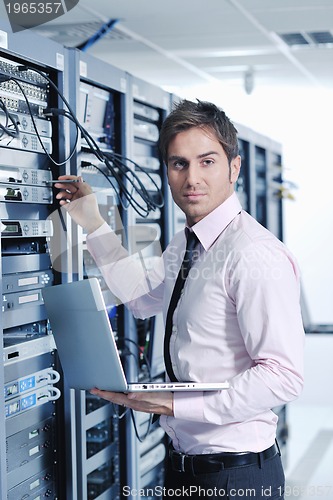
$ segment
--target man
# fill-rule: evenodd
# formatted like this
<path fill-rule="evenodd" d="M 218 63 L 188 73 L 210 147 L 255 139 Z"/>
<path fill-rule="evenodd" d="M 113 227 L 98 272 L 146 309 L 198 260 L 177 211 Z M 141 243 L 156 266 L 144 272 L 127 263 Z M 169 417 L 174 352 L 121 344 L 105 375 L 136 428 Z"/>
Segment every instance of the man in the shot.
<path fill-rule="evenodd" d="M 241 167 L 236 130 L 224 112 L 211 103 L 183 100 L 166 119 L 160 132 L 160 147 L 167 169 L 168 180 L 174 201 L 186 215 L 186 233 L 194 232 L 198 240 L 194 260 L 172 319 L 172 333 L 169 345 L 171 365 L 175 378 L 181 381 L 214 382 L 230 381 L 231 389 L 210 393 L 140 393 L 122 394 L 93 390 L 94 394 L 132 409 L 161 415 L 160 423 L 171 439 L 170 459 L 166 476 L 165 498 L 182 488 L 194 498 L 201 498 L 205 492 L 212 498 L 242 498 L 246 496 L 284 498 L 284 476 L 279 451 L 275 444 L 277 416 L 271 409 L 292 400 L 299 396 L 303 383 L 302 373 L 304 337 L 299 302 L 299 276 L 294 258 L 282 243 L 241 208 L 234 189 Z M 67 190 L 57 195 L 74 219 L 86 229 L 88 247 L 113 292 L 123 300 L 137 317 L 147 317 L 163 310 L 165 318 L 184 251 L 186 236 L 183 231 L 175 236 L 163 254 L 164 274 L 159 269 L 152 272 L 148 281 L 156 285 L 149 290 L 142 275 L 128 271 L 127 286 L 119 286 L 119 278 L 127 269 L 120 264 L 127 254 L 99 214 L 94 196 L 86 183 L 61 185 L 61 180 L 72 176 L 62 176 L 56 186 Z"/>

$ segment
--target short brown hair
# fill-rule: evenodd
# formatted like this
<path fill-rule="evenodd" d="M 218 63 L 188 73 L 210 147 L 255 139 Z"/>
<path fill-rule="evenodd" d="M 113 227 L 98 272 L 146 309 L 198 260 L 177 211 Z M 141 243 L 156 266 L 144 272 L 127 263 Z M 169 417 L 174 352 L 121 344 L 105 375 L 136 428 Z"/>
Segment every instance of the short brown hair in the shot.
<path fill-rule="evenodd" d="M 212 130 L 226 153 L 229 163 L 239 154 L 239 149 L 237 135 L 237 130 L 223 110 L 219 109 L 215 104 L 208 102 L 198 100 L 194 102 L 185 99 L 176 104 L 174 108 L 164 121 L 160 130 L 159 145 L 163 160 L 167 165 L 168 150 L 169 144 L 173 137 L 179 133 L 194 127 L 207 128 Z"/>

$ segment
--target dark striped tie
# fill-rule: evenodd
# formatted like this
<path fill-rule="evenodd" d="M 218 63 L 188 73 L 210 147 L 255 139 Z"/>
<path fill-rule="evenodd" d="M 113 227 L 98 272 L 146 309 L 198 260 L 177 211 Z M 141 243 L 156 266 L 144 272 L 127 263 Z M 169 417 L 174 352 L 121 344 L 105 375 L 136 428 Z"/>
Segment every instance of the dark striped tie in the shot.
<path fill-rule="evenodd" d="M 193 251 L 198 241 L 198 239 L 194 232 L 190 232 L 187 238 L 186 248 L 183 261 L 175 283 L 175 284 L 170 301 L 166 321 L 166 325 L 164 341 L 164 358 L 166 371 L 171 381 L 178 381 L 174 373 L 172 366 L 170 354 L 170 340 L 172 332 L 173 320 L 173 315 L 180 297 L 183 288 L 190 269 L 191 268 Z"/>

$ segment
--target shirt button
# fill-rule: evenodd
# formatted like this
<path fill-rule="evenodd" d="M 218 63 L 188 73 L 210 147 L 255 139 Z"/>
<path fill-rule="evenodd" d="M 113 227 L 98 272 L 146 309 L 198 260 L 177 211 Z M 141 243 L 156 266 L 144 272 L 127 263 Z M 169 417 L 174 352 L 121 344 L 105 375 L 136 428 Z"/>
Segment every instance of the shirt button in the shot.
<path fill-rule="evenodd" d="M 177 332 L 177 327 L 175 326 L 172 327 L 172 332 L 175 333 Z"/>

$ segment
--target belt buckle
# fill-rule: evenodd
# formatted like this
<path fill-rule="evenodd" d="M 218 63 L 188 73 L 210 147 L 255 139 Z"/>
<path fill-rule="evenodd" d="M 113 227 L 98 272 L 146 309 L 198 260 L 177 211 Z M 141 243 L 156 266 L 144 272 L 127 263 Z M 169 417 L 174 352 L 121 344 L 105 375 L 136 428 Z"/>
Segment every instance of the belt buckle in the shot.
<path fill-rule="evenodd" d="M 179 472 L 185 472 L 185 457 L 186 455 L 180 452 L 171 451 L 172 466 L 174 471 Z"/>

